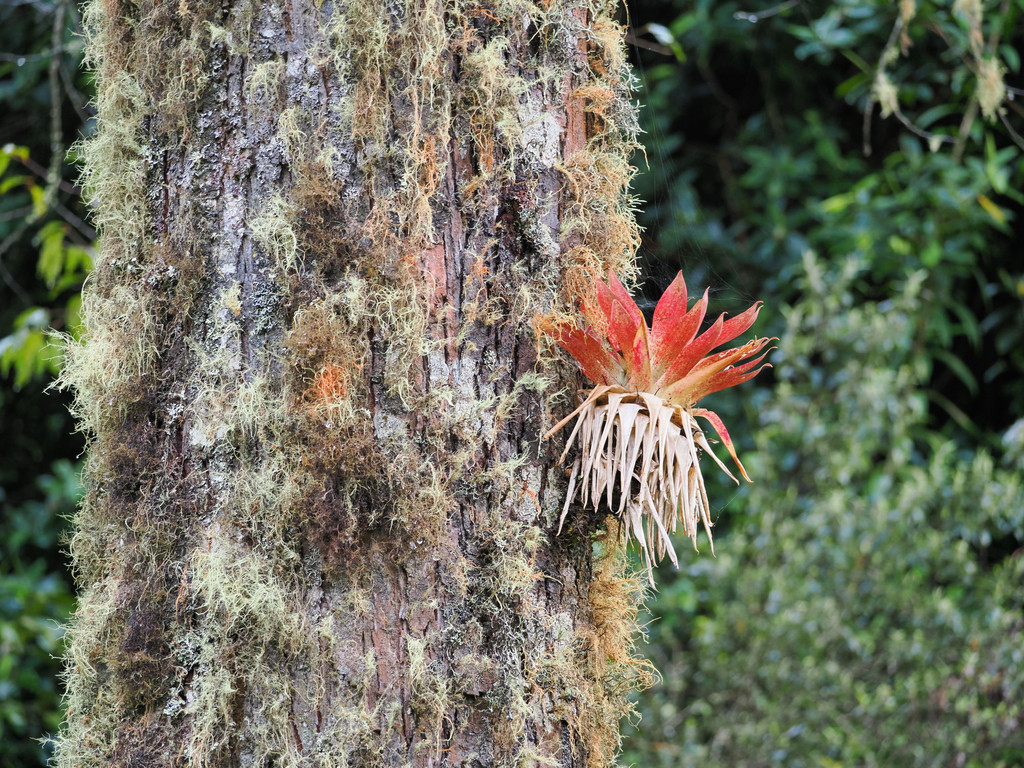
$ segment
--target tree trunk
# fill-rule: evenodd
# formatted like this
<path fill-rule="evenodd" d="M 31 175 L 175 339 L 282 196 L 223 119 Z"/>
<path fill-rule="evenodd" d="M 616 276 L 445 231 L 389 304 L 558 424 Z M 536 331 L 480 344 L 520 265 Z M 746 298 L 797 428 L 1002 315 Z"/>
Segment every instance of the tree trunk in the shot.
<path fill-rule="evenodd" d="M 98 76 L 98 129 L 82 150 L 103 248 L 85 295 L 86 340 L 69 346 L 64 382 L 77 391 L 77 416 L 92 439 L 72 552 L 82 594 L 68 650 L 68 724 L 57 746 L 58 766 L 590 766 L 612 763 L 629 691 L 648 676 L 631 648 L 637 589 L 600 518 L 579 513 L 555 536 L 565 483 L 555 450 L 538 437 L 568 406 L 579 375 L 532 334 L 534 316 L 570 310 L 570 300 L 610 267 L 628 272 L 636 235 L 626 192 L 634 125 L 614 8 L 597 3 L 498 1 L 477 5 L 445 0 L 236 0 L 94 0 L 88 13 L 91 59 Z"/>

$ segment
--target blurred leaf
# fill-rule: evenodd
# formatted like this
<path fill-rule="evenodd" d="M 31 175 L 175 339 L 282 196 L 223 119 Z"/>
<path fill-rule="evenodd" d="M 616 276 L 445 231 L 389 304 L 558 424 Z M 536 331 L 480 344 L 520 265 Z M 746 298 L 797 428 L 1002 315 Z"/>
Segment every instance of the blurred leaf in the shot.
<path fill-rule="evenodd" d="M 14 175 L 0 180 L 0 195 L 5 194 L 15 187 L 22 185 L 26 183 L 26 177 L 22 175 Z"/>
<path fill-rule="evenodd" d="M 932 353 L 935 358 L 945 364 L 960 380 L 972 394 L 976 394 L 978 390 L 978 384 L 977 379 L 972 371 L 957 357 L 952 353 L 946 350 L 940 349 L 936 349 Z"/>
<path fill-rule="evenodd" d="M 17 390 L 24 386 L 31 380 L 47 371 L 55 373 L 58 362 L 55 358 L 55 350 L 50 346 L 46 333 L 49 326 L 50 316 L 48 311 L 40 307 L 34 307 L 23 312 L 15 319 L 13 332 L 7 336 L 0 339 L 0 374 L 7 376 L 14 371 L 14 385 Z"/>
<path fill-rule="evenodd" d="M 841 98 L 845 98 L 857 89 L 870 85 L 870 77 L 864 73 L 859 73 L 849 78 L 836 87 L 835 94 Z"/>
<path fill-rule="evenodd" d="M 65 263 L 63 244 L 65 231 L 63 225 L 59 222 L 49 222 L 40 229 L 35 238 L 35 242 L 41 246 L 37 270 L 48 286 L 52 288 L 63 271 Z"/>
<path fill-rule="evenodd" d="M 932 268 L 936 267 L 939 263 L 942 257 L 942 248 L 937 242 L 931 241 L 925 248 L 921 254 L 922 263 L 927 267 Z"/>
<path fill-rule="evenodd" d="M 995 204 L 985 195 L 981 194 L 976 197 L 979 203 L 1000 228 L 1005 228 L 1006 224 L 1006 214 L 1000 207 Z"/>
<path fill-rule="evenodd" d="M 47 207 L 45 196 L 45 190 L 41 187 L 34 184 L 29 184 L 28 188 L 32 201 L 33 216 L 39 217 L 46 213 Z"/>
<path fill-rule="evenodd" d="M 643 28 L 648 32 L 661 44 L 669 48 L 673 53 L 677 61 L 685 64 L 686 56 L 683 48 L 673 32 L 663 25 L 656 23 L 649 23 Z"/>

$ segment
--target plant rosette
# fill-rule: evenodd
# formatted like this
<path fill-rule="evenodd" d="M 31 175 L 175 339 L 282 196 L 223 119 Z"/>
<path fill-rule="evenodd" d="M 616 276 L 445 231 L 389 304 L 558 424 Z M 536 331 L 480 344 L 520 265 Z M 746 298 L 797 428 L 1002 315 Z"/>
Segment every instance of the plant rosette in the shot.
<path fill-rule="evenodd" d="M 607 284 L 595 281 L 595 301 L 584 301 L 582 309 L 587 327 L 547 317 L 538 326 L 574 358 L 595 388 L 578 392 L 581 404 L 543 437 L 548 438 L 576 419 L 559 462 L 563 464 L 572 446 L 579 443 L 559 524 L 559 533 L 574 497 L 596 510 L 602 498 L 621 521 L 627 537 L 637 540 L 653 587 L 653 564 L 668 554 L 674 565 L 679 563 L 670 538 L 679 524 L 696 547 L 699 519 L 714 552 L 708 499 L 700 465 L 701 456 L 707 453 L 734 482 L 740 482 L 713 451 L 698 418 L 712 426 L 745 480 L 750 481 L 722 419 L 712 411 L 694 406 L 705 396 L 752 379 L 768 364 L 763 362 L 772 338 L 753 339 L 738 347 L 711 354 L 713 350 L 747 331 L 758 317 L 761 301 L 728 321 L 723 313 L 708 329 L 697 335 L 707 310 L 708 292 L 688 310 L 686 284 L 680 272 L 657 304 L 650 329 L 635 302 L 612 271 Z"/>

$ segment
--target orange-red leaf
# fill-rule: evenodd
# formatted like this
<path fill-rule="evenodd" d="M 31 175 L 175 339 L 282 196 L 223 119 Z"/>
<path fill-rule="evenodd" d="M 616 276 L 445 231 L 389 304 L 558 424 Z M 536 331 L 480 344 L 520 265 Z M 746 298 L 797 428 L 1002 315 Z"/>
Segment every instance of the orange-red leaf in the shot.
<path fill-rule="evenodd" d="M 664 291 L 655 308 L 651 331 L 652 340 L 655 345 L 660 345 L 683 319 L 687 312 L 687 289 L 681 270 L 668 288 Z"/>
<path fill-rule="evenodd" d="M 605 384 L 618 383 L 622 378 L 623 368 L 620 362 L 600 340 L 588 332 L 567 324 L 550 324 L 541 328 L 547 333 L 575 359 L 586 376 L 596 384 Z"/>
<path fill-rule="evenodd" d="M 729 382 L 718 386 L 719 382 L 727 382 L 735 378 L 737 383 L 742 383 L 737 377 L 753 366 L 749 363 L 740 363 L 745 359 L 757 354 L 773 339 L 766 338 L 752 340 L 741 346 L 723 351 L 702 359 L 682 378 L 660 389 L 659 394 L 668 400 L 684 404 L 693 404 L 708 393 L 734 385 Z M 705 390 L 706 382 L 715 377 L 714 389 Z"/>
<path fill-rule="evenodd" d="M 647 327 L 645 322 L 641 322 L 637 330 L 632 346 L 632 373 L 631 382 L 637 391 L 646 391 L 650 388 L 652 375 L 648 339 Z"/>
<path fill-rule="evenodd" d="M 735 317 L 728 320 L 724 323 L 721 336 L 719 340 L 718 344 L 722 344 L 730 341 L 748 330 L 755 322 L 762 306 L 763 302 L 758 301 L 745 311 Z"/>
<path fill-rule="evenodd" d="M 607 325 L 611 320 L 615 298 L 610 288 L 603 282 L 598 279 L 595 283 L 595 293 L 599 307 L 604 317 L 604 321 L 603 325 Z"/>
<path fill-rule="evenodd" d="M 663 379 L 666 372 L 694 340 L 706 313 L 708 301 L 707 289 L 702 298 L 687 312 L 680 316 L 673 322 L 669 314 L 678 306 L 678 294 L 669 297 L 669 306 L 664 312 L 660 312 L 664 296 L 655 309 L 655 325 L 652 329 L 651 358 L 655 376 Z"/>
<path fill-rule="evenodd" d="M 742 475 L 748 482 L 752 482 L 746 472 L 736 453 L 735 448 L 727 429 L 719 416 L 715 412 L 700 408 L 692 410 L 694 415 L 702 417 L 710 423 L 717 433 L 721 441 L 726 448 L 738 467 Z"/>
<path fill-rule="evenodd" d="M 766 367 L 771 367 L 770 363 L 755 368 L 768 355 L 767 351 L 756 359 L 709 376 L 697 385 L 691 393 L 693 403 L 708 395 L 726 388 L 738 385 L 754 378 Z"/>
<path fill-rule="evenodd" d="M 620 303 L 626 311 L 630 319 L 634 326 L 634 331 L 640 325 L 645 323 L 642 313 L 628 292 L 618 279 L 613 270 L 609 270 L 609 288 L 616 301 Z"/>
<path fill-rule="evenodd" d="M 633 322 L 629 315 L 627 309 L 617 300 L 613 302 L 607 331 L 608 339 L 613 349 L 619 352 L 625 357 L 631 357 L 631 352 L 638 328 Z"/>
<path fill-rule="evenodd" d="M 717 346 L 724 323 L 724 316 L 719 316 L 715 323 L 703 333 L 683 348 L 679 354 L 672 360 L 659 380 L 657 385 L 659 390 L 668 386 L 681 379 L 712 349 Z"/>
<path fill-rule="evenodd" d="M 772 339 L 757 339 L 712 355 L 711 351 L 747 331 L 757 319 L 763 303 L 757 302 L 740 314 L 728 320 L 722 315 L 702 333 L 698 332 L 707 312 L 708 291 L 687 311 L 687 285 L 679 272 L 656 306 L 652 328 L 648 327 L 641 312 L 614 272 L 610 270 L 607 284 L 599 280 L 593 285 L 596 302 L 583 309 L 592 325 L 581 330 L 569 324 L 551 324 L 542 328 L 576 359 L 584 373 L 597 384 L 614 384 L 638 392 L 647 392 L 685 407 L 693 406 L 703 396 L 755 377 L 765 356 L 752 360 Z"/>

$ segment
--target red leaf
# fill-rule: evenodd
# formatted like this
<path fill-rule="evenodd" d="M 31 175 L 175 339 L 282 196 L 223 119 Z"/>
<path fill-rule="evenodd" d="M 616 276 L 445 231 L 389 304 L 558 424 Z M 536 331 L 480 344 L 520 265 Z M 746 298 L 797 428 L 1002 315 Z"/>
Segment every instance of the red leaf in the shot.
<path fill-rule="evenodd" d="M 743 383 L 752 379 L 766 367 L 771 367 L 771 364 L 765 364 L 753 370 L 755 366 L 762 362 L 769 352 L 767 351 L 756 359 L 742 365 L 731 368 L 709 376 L 694 389 L 691 394 L 693 402 L 697 402 L 704 397 L 715 392 Z"/>
<path fill-rule="evenodd" d="M 674 280 L 661 296 L 655 308 L 652 325 L 652 338 L 656 343 L 660 343 L 662 339 L 667 338 L 683 319 L 687 312 L 687 289 L 681 272 L 679 272 Z"/>
<path fill-rule="evenodd" d="M 630 319 L 634 326 L 634 331 L 641 324 L 645 323 L 642 313 L 630 295 L 618 279 L 613 270 L 609 270 L 609 288 L 616 301 L 620 303 L 626 311 Z"/>
<path fill-rule="evenodd" d="M 679 336 L 679 326 L 686 321 L 688 299 L 686 285 L 681 272 L 679 272 L 676 277 L 660 298 L 655 308 L 651 330 L 651 351 L 656 365 L 661 361 L 666 361 L 666 357 L 658 351 L 665 350 L 672 346 L 672 340 Z"/>
<path fill-rule="evenodd" d="M 687 312 L 687 289 L 681 270 L 670 285 L 661 296 L 655 309 L 652 326 L 652 336 L 656 338 L 679 322 Z"/>
<path fill-rule="evenodd" d="M 550 324 L 541 328 L 576 360 L 584 374 L 597 385 L 619 383 L 622 379 L 623 365 L 601 341 L 588 332 L 567 324 Z"/>
<path fill-rule="evenodd" d="M 676 403 L 687 405 L 695 403 L 707 394 L 734 385 L 729 383 L 733 377 L 740 383 L 738 376 L 747 371 L 754 363 L 745 363 L 737 365 L 743 360 L 757 354 L 773 339 L 766 338 L 753 340 L 741 346 L 717 353 L 700 361 L 682 378 L 658 390 L 659 396 Z M 715 383 L 712 389 L 706 390 L 705 385 L 714 377 Z"/>
<path fill-rule="evenodd" d="M 674 323 L 671 314 L 678 305 L 678 294 L 669 295 L 669 307 L 662 313 L 662 303 L 666 301 L 664 295 L 655 310 L 651 348 L 652 366 L 655 378 L 664 378 L 664 373 L 685 351 L 688 345 L 693 342 L 706 313 L 708 301 L 708 290 L 703 296 L 688 312 L 675 318 Z"/>
<path fill-rule="evenodd" d="M 650 387 L 652 378 L 648 339 L 647 327 L 645 322 L 641 322 L 637 330 L 632 346 L 632 385 L 639 391 L 648 391 Z"/>
<path fill-rule="evenodd" d="M 727 429 L 719 416 L 714 412 L 704 409 L 693 409 L 693 415 L 702 417 L 710 423 L 717 433 L 721 441 L 726 448 L 738 467 L 742 475 L 748 482 L 752 482 L 746 472 L 736 453 L 734 446 Z"/>
<path fill-rule="evenodd" d="M 724 316 L 719 316 L 715 323 L 702 334 L 683 348 L 680 352 L 669 364 L 657 384 L 658 389 L 664 388 L 683 378 L 710 350 L 717 346 L 724 322 Z"/>
<path fill-rule="evenodd" d="M 763 305 L 763 302 L 758 301 L 747 310 L 733 318 L 727 320 L 724 324 L 721 336 L 718 343 L 721 344 L 728 342 L 745 332 L 754 324 Z"/>
<path fill-rule="evenodd" d="M 753 369 L 764 360 L 764 353 L 756 360 L 748 360 L 761 351 L 772 339 L 755 339 L 741 346 L 710 355 L 712 350 L 748 330 L 757 318 L 763 303 L 757 302 L 739 315 L 728 320 L 722 315 L 699 336 L 698 331 L 707 311 L 708 291 L 687 311 L 687 285 L 679 272 L 655 308 L 653 327 L 649 329 L 638 307 L 611 269 L 607 284 L 599 280 L 594 283 L 596 302 L 583 309 L 593 325 L 584 331 L 569 324 L 550 323 L 542 328 L 576 359 L 584 373 L 597 384 L 620 385 L 639 392 L 653 392 L 665 399 L 684 406 L 691 406 L 706 395 L 753 378 L 762 368 Z"/>
<path fill-rule="evenodd" d="M 633 323 L 626 310 L 619 301 L 614 301 L 608 331 L 608 338 L 613 349 L 620 353 L 628 377 L 632 382 L 633 376 L 633 347 L 638 329 Z"/>

